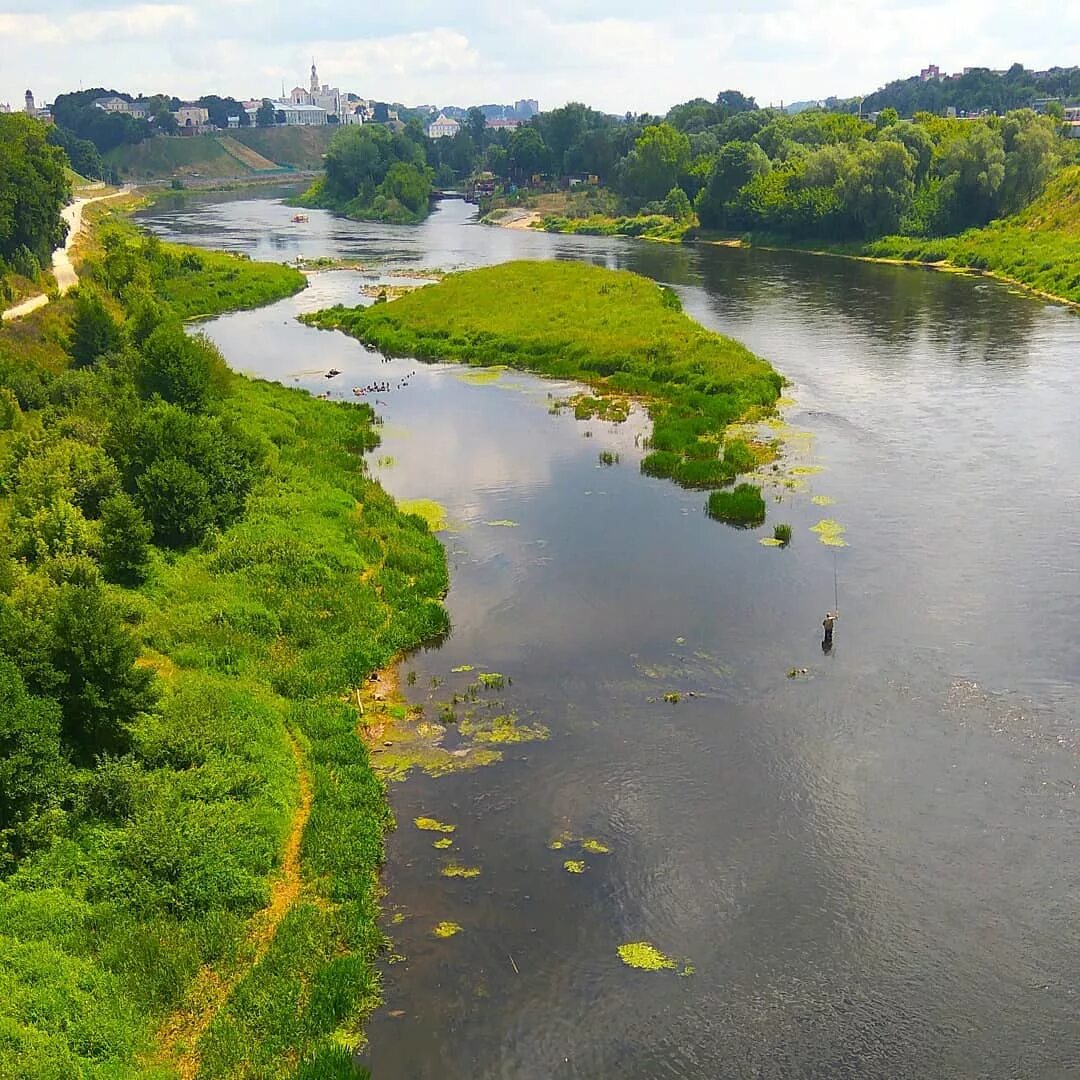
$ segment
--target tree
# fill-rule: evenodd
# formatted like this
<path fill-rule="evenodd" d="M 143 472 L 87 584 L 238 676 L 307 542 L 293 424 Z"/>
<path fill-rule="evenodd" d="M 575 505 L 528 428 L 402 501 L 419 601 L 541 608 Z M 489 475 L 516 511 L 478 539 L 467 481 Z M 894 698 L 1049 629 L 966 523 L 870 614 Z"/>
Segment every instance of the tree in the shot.
<path fill-rule="evenodd" d="M 214 126 L 223 129 L 227 129 L 229 125 L 229 117 L 237 117 L 239 126 L 246 126 L 250 125 L 250 120 L 242 104 L 234 98 L 229 97 L 223 98 L 217 95 L 205 95 L 198 99 L 198 104 L 207 109 L 210 121 Z"/>
<path fill-rule="evenodd" d="M 142 357 L 139 369 L 139 388 L 145 397 L 158 396 L 190 413 L 206 412 L 211 408 L 215 382 L 219 388 L 224 384 L 224 361 L 211 343 L 204 337 L 190 337 L 179 323 L 168 321 L 158 326 L 145 341 L 141 350 Z"/>
<path fill-rule="evenodd" d="M 25 845 L 21 831 L 45 805 L 60 800 L 66 769 L 60 746 L 61 713 L 55 701 L 30 696 L 15 665 L 0 654 L 0 854 L 20 855 Z"/>
<path fill-rule="evenodd" d="M 676 221 L 680 222 L 689 218 L 693 211 L 688 197 L 682 188 L 676 186 L 670 190 L 664 201 L 664 213 L 671 217 Z"/>
<path fill-rule="evenodd" d="M 550 155 L 539 128 L 532 124 L 517 128 L 511 137 L 508 152 L 508 158 L 512 177 L 520 181 L 527 180 L 531 175 L 544 172 Z"/>
<path fill-rule="evenodd" d="M 82 139 L 54 124 L 48 128 L 46 138 L 49 144 L 61 148 L 67 156 L 73 170 L 80 175 L 92 180 L 105 179 L 105 164 L 96 147 L 90 140 Z"/>
<path fill-rule="evenodd" d="M 256 125 L 261 128 L 270 127 L 274 126 L 276 122 L 276 113 L 272 102 L 268 98 L 264 98 L 256 111 Z"/>
<path fill-rule="evenodd" d="M 149 562 L 152 530 L 134 501 L 127 494 L 120 492 L 105 500 L 101 507 L 101 564 L 106 581 L 131 587 L 138 585 L 145 579 Z"/>
<path fill-rule="evenodd" d="M 755 177 L 766 174 L 770 169 L 770 163 L 762 148 L 755 143 L 744 141 L 732 141 L 723 146 L 716 160 L 707 184 L 698 197 L 697 210 L 703 226 L 714 228 L 724 227 L 727 223 L 728 208 L 740 190 Z"/>
<path fill-rule="evenodd" d="M 86 367 L 95 363 L 100 357 L 116 348 L 121 342 L 121 331 L 98 294 L 84 286 L 78 292 L 72 328 L 72 337 L 69 350 L 75 367 Z"/>
<path fill-rule="evenodd" d="M 1019 210 L 1038 195 L 1058 162 L 1057 148 L 1058 142 L 1052 120 L 1038 117 L 1031 111 L 1008 113 L 1002 126 L 1003 143 L 1005 151 L 1005 173 L 1002 186 L 1002 207 L 1008 212 Z"/>
<path fill-rule="evenodd" d="M 484 146 L 487 130 L 487 119 L 483 111 L 478 107 L 472 106 L 467 111 L 464 128 L 470 136 L 475 147 L 479 150 Z"/>
<path fill-rule="evenodd" d="M 998 205 L 998 196 L 1005 177 L 1005 154 L 1001 134 L 982 123 L 969 123 L 965 131 L 942 149 L 937 171 L 944 183 L 944 199 L 943 208 L 950 231 L 959 231 L 967 226 L 986 223 L 993 217 Z"/>
<path fill-rule="evenodd" d="M 388 170 L 378 190 L 386 199 L 395 199 L 413 214 L 426 213 L 431 195 L 431 180 L 426 170 L 403 162 L 395 162 Z"/>
<path fill-rule="evenodd" d="M 76 759 L 88 764 L 100 753 L 121 754 L 129 747 L 130 725 L 137 715 L 152 710 L 157 698 L 152 671 L 135 665 L 140 650 L 123 625 L 121 615 L 100 586 L 62 586 L 56 608 L 52 662 L 61 679 L 57 695 L 61 708 L 64 741 Z"/>
<path fill-rule="evenodd" d="M 902 214 L 910 203 L 914 190 L 914 157 L 900 143 L 886 140 L 865 145 L 855 155 L 853 168 L 841 181 L 846 211 L 856 223 L 862 235 L 869 238 L 880 236 L 896 230 Z"/>
<path fill-rule="evenodd" d="M 623 162 L 620 174 L 620 189 L 629 197 L 647 201 L 663 199 L 690 165 L 690 143 L 688 137 L 667 123 L 647 127 L 635 144 L 634 148 Z"/>
<path fill-rule="evenodd" d="M 45 125 L 24 114 L 0 114 L 0 258 L 12 262 L 17 253 L 24 249 L 40 266 L 48 265 L 53 250 L 63 242 L 67 228 L 59 213 L 71 194 L 65 170 L 67 160 L 63 150 L 47 142 Z"/>

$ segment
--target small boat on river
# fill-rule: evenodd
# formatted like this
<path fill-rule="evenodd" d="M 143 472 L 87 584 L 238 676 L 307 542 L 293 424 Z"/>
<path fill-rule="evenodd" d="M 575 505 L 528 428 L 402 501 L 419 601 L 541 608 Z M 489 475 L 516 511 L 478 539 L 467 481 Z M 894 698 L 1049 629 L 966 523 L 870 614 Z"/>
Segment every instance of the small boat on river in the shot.
<path fill-rule="evenodd" d="M 309 220 L 309 216 L 305 214 L 295 214 L 291 219 L 293 223 L 307 223 Z"/>

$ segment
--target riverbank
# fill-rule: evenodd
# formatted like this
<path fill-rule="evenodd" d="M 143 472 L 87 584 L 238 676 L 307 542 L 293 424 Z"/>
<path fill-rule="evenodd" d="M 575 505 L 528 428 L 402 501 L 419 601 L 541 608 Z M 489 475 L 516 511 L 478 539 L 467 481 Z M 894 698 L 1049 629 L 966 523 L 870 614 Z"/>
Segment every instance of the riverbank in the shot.
<path fill-rule="evenodd" d="M 563 234 L 613 235 L 723 246 L 740 246 L 832 256 L 893 265 L 918 266 L 939 271 L 981 274 L 1053 303 L 1080 307 L 1080 166 L 1068 166 L 1053 177 L 1042 194 L 1023 211 L 956 236 L 930 238 L 891 236 L 866 243 L 800 243 L 764 234 L 716 235 L 668 219 L 649 225 L 640 219 L 614 217 L 610 214 L 576 218 L 564 217 L 548 209 L 493 210 L 482 219 L 486 224 L 515 228 L 535 228 Z"/>
<path fill-rule="evenodd" d="M 649 475 L 669 478 L 684 487 L 706 489 L 729 485 L 739 473 L 750 472 L 768 452 L 724 433 L 734 421 L 766 415 L 779 397 L 783 379 L 769 364 L 733 340 L 705 329 L 683 313 L 677 295 L 636 274 L 559 261 L 510 263 L 453 275 L 389 303 L 351 309 L 337 308 L 304 317 L 306 323 L 325 329 L 340 329 L 389 355 L 487 365 L 504 364 L 546 376 L 585 382 L 606 396 L 639 399 L 647 404 L 653 423 L 649 453 L 641 468 Z M 578 416 L 625 414 L 626 405 L 588 397 L 574 404 Z"/>
<path fill-rule="evenodd" d="M 366 473 L 362 455 L 379 441 L 368 407 L 320 402 L 304 392 L 231 374 L 210 344 L 181 334 L 178 319 L 264 303 L 304 287 L 298 271 L 148 239 L 126 222 L 106 220 L 83 243 L 80 270 L 99 302 L 66 297 L 0 331 L 0 457 L 7 480 L 0 506 L 8 542 L 0 561 L 0 710 L 25 756 L 6 758 L 0 822 L 0 940 L 6 961 L 0 1073 L 131 1077 L 348 1076 L 362 1018 L 378 1000 L 376 889 L 390 809 L 357 731 L 356 697 L 372 673 L 444 629 L 445 553 L 420 519 L 403 513 Z"/>

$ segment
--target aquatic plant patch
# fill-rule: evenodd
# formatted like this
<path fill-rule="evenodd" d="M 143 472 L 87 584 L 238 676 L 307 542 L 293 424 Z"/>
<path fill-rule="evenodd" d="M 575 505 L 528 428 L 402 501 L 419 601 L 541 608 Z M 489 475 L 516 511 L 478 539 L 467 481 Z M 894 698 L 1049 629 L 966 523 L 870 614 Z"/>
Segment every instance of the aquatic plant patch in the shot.
<path fill-rule="evenodd" d="M 454 936 L 462 931 L 462 926 L 456 922 L 448 921 L 441 921 L 433 928 L 432 932 L 435 937 L 441 939 L 446 939 Z"/>
<path fill-rule="evenodd" d="M 677 962 L 664 954 L 649 942 L 640 941 L 620 945 L 617 950 L 619 957 L 626 965 L 639 970 L 651 971 L 672 970 L 677 968 Z"/>

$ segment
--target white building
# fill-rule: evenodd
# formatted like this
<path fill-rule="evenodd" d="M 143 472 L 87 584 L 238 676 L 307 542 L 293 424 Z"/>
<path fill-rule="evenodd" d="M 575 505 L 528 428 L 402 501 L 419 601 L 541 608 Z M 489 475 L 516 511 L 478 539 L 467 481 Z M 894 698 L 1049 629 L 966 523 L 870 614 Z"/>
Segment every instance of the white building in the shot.
<path fill-rule="evenodd" d="M 10 114 L 11 111 L 9 103 L 0 103 L 0 113 L 5 114 Z"/>
<path fill-rule="evenodd" d="M 338 122 L 345 124 L 363 123 L 363 114 L 357 114 L 355 107 L 348 101 L 348 95 L 342 93 L 339 88 L 320 83 L 316 65 L 313 60 L 308 89 L 298 86 L 293 88 L 289 96 L 289 101 L 296 106 L 315 106 L 325 111 L 327 118 L 335 117 Z"/>
<path fill-rule="evenodd" d="M 146 108 L 137 103 L 128 101 L 118 96 L 109 96 L 96 99 L 92 105 L 109 113 L 118 113 L 131 116 L 137 119 L 145 119 L 148 114 Z"/>
<path fill-rule="evenodd" d="M 428 126 L 427 133 L 429 138 L 435 139 L 455 136 L 460 129 L 459 123 L 455 120 L 447 117 L 441 112 L 436 119 Z"/>
<path fill-rule="evenodd" d="M 294 102 L 290 100 L 272 102 L 276 114 L 284 114 L 284 123 L 288 126 L 315 126 L 326 125 L 328 121 L 328 112 L 319 106 Z"/>

